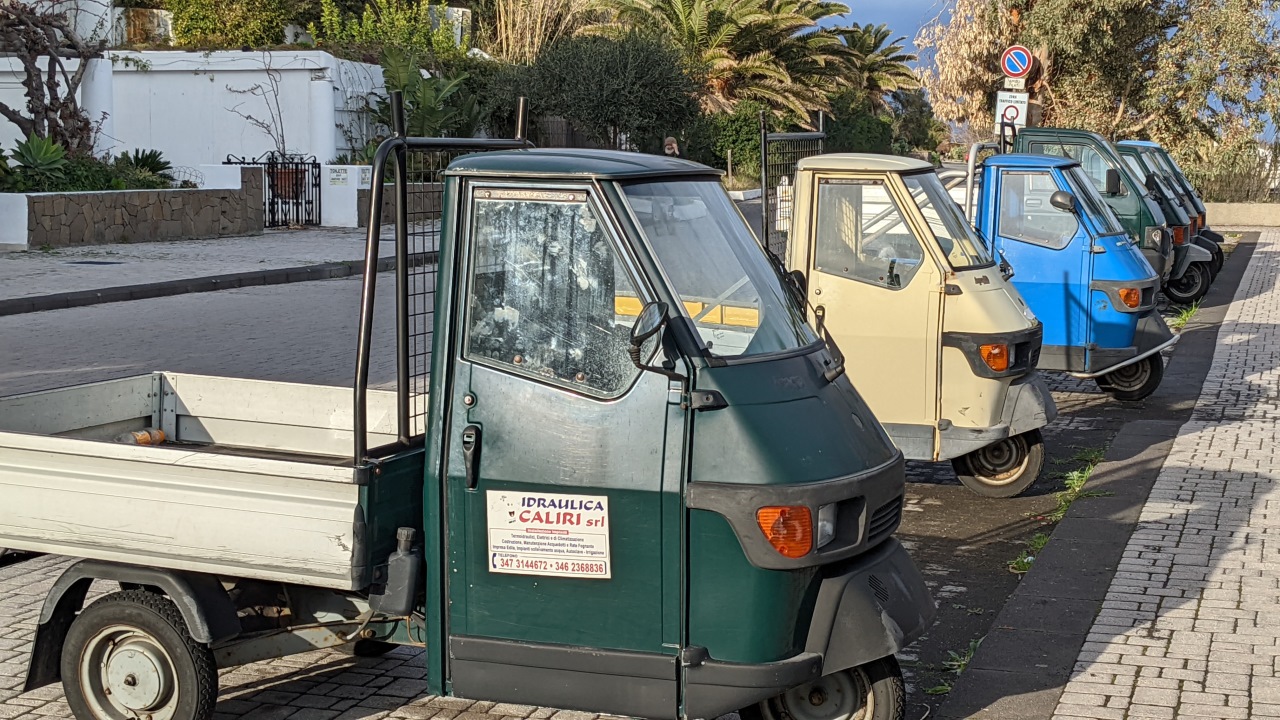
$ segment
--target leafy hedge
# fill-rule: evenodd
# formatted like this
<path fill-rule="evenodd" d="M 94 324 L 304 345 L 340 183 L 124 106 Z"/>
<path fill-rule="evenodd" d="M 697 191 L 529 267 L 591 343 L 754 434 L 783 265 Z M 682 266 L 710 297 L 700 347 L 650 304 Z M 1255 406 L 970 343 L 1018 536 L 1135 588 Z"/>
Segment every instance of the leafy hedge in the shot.
<path fill-rule="evenodd" d="M 262 47 L 282 44 L 284 37 L 284 27 L 293 20 L 298 11 L 292 0 L 164 0 L 165 9 L 173 13 L 173 32 L 178 45 L 197 47 Z"/>

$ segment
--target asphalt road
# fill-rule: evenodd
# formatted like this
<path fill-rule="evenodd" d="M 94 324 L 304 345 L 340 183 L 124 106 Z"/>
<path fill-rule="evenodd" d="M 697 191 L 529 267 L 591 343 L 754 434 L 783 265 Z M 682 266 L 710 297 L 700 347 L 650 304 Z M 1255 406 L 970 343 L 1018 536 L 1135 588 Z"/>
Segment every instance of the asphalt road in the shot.
<path fill-rule="evenodd" d="M 0 318 L 0 396 L 159 370 L 350 386 L 354 372 L 359 277 L 162 298 Z M 909 680 L 910 719 L 919 718 L 926 705 L 937 706 L 945 695 L 934 694 L 956 679 L 941 666 L 952 650 L 962 656 L 970 643 L 982 637 L 1019 579 L 1006 568 L 1032 534 L 1046 528 L 1041 516 L 1058 505 L 1054 493 L 1062 488 L 1062 474 L 1082 465 L 1081 452 L 1104 449 L 1126 421 L 1189 412 L 1196 393 L 1168 384 L 1144 403 L 1122 405 L 1099 392 L 1093 384 L 1050 375 L 1061 417 L 1045 431 L 1049 459 L 1043 477 L 1023 496 L 1006 500 L 984 500 L 960 486 L 947 465 L 912 464 L 909 470 L 908 505 L 900 535 L 931 582 L 940 606 L 939 621 L 926 637 L 902 657 Z M 391 282 L 381 288 L 371 382 L 386 384 L 394 377 Z M 1230 293 L 1224 287 L 1215 301 L 1229 303 Z"/>

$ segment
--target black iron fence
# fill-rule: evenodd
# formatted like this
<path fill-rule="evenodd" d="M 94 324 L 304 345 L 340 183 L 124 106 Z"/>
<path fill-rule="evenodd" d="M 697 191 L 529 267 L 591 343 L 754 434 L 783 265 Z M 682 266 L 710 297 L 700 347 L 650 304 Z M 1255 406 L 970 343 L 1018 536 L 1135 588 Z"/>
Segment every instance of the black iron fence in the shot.
<path fill-rule="evenodd" d="M 769 133 L 766 114 L 762 112 L 760 116 L 761 150 L 762 224 L 759 239 L 770 253 L 784 262 L 787 246 L 787 240 L 791 225 L 794 186 L 797 165 L 801 159 L 822 153 L 826 136 L 824 129 L 824 116 L 819 114 L 816 132 Z"/>
<path fill-rule="evenodd" d="M 321 165 L 314 156 L 286 155 L 274 151 L 256 158 L 228 156 L 224 164 L 228 165 L 262 167 L 264 171 L 264 206 L 265 228 L 308 226 L 318 226 L 321 221 Z"/>

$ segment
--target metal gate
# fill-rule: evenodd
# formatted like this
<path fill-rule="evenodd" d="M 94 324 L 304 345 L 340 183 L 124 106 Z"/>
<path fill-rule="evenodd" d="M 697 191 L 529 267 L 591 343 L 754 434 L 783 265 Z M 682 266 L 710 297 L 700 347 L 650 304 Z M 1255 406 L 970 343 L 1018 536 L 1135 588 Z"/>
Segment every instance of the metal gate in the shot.
<path fill-rule="evenodd" d="M 358 466 L 371 457 L 380 457 L 421 443 L 427 429 L 428 394 L 431 371 L 437 275 L 444 208 L 444 172 L 456 157 L 477 152 L 531 148 L 524 138 L 527 119 L 525 98 L 518 99 L 516 139 L 417 138 L 404 136 L 403 102 L 399 92 L 391 93 L 392 116 L 398 120 L 394 135 L 380 145 L 372 164 L 369 223 L 367 232 L 355 384 L 354 457 Z M 394 208 L 397 400 L 397 441 L 381 448 L 368 448 L 367 403 L 378 274 L 374 269 L 378 264 L 382 234 L 384 198 L 387 192 L 395 193 Z"/>
<path fill-rule="evenodd" d="M 816 132 L 770 133 L 768 129 L 766 113 L 760 113 L 762 203 L 760 240 L 768 251 L 780 260 L 785 261 L 786 246 L 791 222 L 794 184 L 797 164 L 803 158 L 823 153 L 826 134 L 824 130 L 825 115 L 819 114 Z"/>
<path fill-rule="evenodd" d="M 266 228 L 309 226 L 319 226 L 321 221 L 321 166 L 315 156 L 286 155 L 274 151 L 253 159 L 234 156 L 228 156 L 224 164 L 240 166 L 262 167 L 264 172 L 264 224 Z"/>

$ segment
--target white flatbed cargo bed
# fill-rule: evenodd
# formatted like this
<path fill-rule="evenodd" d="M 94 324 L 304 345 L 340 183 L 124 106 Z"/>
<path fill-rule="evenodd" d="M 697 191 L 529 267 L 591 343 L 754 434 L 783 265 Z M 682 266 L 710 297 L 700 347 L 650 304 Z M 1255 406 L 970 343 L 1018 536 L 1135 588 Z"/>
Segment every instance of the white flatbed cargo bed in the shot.
<path fill-rule="evenodd" d="M 0 398 L 0 547 L 219 575 L 356 591 L 367 581 L 361 555 L 364 530 L 359 477 L 352 461 L 352 391 L 344 388 L 156 372 L 152 374 Z M 370 447 L 395 441 L 395 393 L 369 391 Z M 118 435 L 150 427 L 163 429 L 168 441 L 159 447 L 112 442 Z"/>

